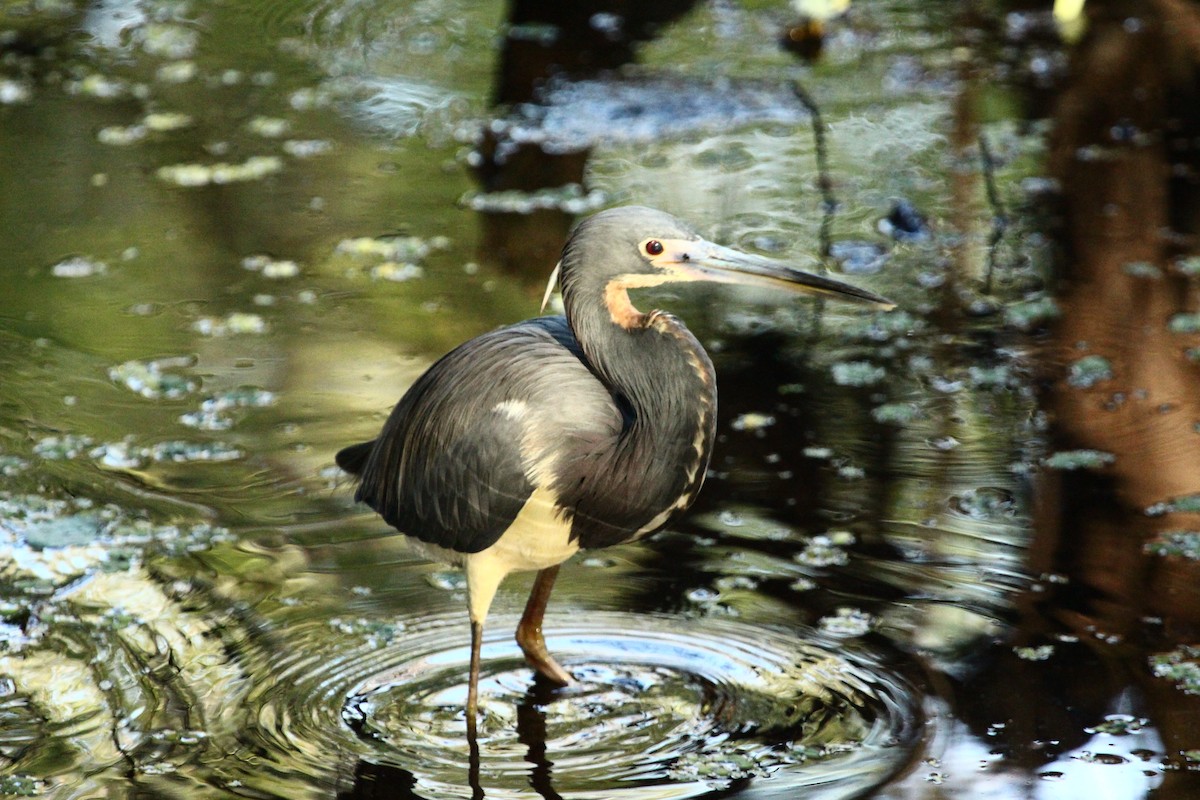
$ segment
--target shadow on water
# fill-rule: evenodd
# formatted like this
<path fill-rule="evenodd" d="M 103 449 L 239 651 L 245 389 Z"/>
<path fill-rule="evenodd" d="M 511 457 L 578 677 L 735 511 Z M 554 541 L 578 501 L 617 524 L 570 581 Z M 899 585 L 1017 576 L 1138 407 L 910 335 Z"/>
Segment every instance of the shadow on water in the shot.
<path fill-rule="evenodd" d="M 1200 536 L 1200 403 L 1195 281 L 1200 225 L 1200 13 L 1194 5 L 1165 1 L 1100 5 L 1089 18 L 1089 33 L 1073 57 L 1071 77 L 1058 99 L 1049 146 L 1049 173 L 1059 182 L 1059 261 L 1057 297 L 1062 314 L 1044 351 L 1044 406 L 1051 416 L 1050 442 L 1063 467 L 1044 472 L 1037 497 L 1036 534 L 1030 553 L 1031 572 L 1054 578 L 1023 600 L 1022 638 L 1040 642 L 1061 631 L 1080 638 L 1072 650 L 1089 650 L 1058 680 L 1081 688 L 1061 710 L 1089 708 L 1095 713 L 1122 713 L 1155 720 L 1168 769 L 1155 797 L 1192 797 L 1199 789 L 1188 754 L 1195 746 L 1197 698 L 1151 673 L 1171 677 L 1176 660 L 1194 663 L 1195 653 L 1187 648 L 1200 632 L 1200 579 L 1194 547 Z M 1061 740 L 1059 751 L 1081 745 L 1078 735 Z"/>
<path fill-rule="evenodd" d="M 24 189 L 0 198 L 0 374 L 0 794 L 392 798 L 501 797 L 946 798 L 1196 797 L 1200 772 L 1197 560 L 1200 556 L 1200 318 L 1197 314 L 1200 13 L 1180 0 L 1089 2 L 1078 43 L 1066 48 L 1047 9 L 860 2 L 844 17 L 796 22 L 795 11 L 721 2 L 383 4 L 266 1 L 224 8 L 16 3 L 0 9 L 0 129 L 25 150 L 0 149 L 0 168 Z M 872 316 L 832 305 L 780 306 L 751 295 L 652 295 L 645 302 L 680 311 L 712 353 L 721 383 L 719 439 L 705 491 L 687 518 L 641 546 L 585 554 L 565 566 L 547 620 L 547 639 L 577 683 L 561 689 L 533 680 L 510 636 L 527 578 L 504 588 L 487 635 L 478 739 L 469 738 L 462 709 L 468 652 L 462 576 L 410 554 L 377 520 L 354 510 L 330 454 L 368 431 L 429 360 L 470 335 L 529 314 L 573 218 L 620 201 L 665 206 L 734 244 L 840 272 L 900 299 L 901 310 Z"/>

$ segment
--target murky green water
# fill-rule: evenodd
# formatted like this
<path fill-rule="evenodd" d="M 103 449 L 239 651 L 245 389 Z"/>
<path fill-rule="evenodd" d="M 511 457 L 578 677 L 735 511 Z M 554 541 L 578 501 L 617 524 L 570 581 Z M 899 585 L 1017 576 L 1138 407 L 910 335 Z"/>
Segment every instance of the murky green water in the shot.
<path fill-rule="evenodd" d="M 1194 298 L 1195 158 L 1186 69 L 1130 68 L 1116 90 L 1108 64 L 1192 63 L 1171 34 L 1195 14 L 1163 2 L 1096 19 L 1071 72 L 1049 17 L 1000 8 L 865 2 L 829 25 L 821 59 L 811 65 L 779 46 L 795 12 L 765 3 L 648 4 L 623 18 L 599 12 L 564 38 L 628 64 L 616 73 L 553 86 L 543 105 L 493 108 L 493 97 L 519 98 L 554 30 L 523 4 L 402 2 L 80 3 L 21 0 L 0 5 L 0 795 L 70 797 L 565 797 L 1187 798 L 1200 794 L 1195 548 L 1200 479 Z M 534 682 L 511 638 L 530 579 L 518 575 L 502 588 L 486 633 L 478 752 L 468 746 L 464 716 L 468 640 L 462 576 L 419 558 L 361 507 L 331 458 L 338 447 L 373 435 L 397 397 L 435 358 L 467 337 L 534 314 L 572 215 L 629 201 L 671 210 L 724 242 L 838 272 L 900 302 L 890 314 L 802 303 L 754 292 L 683 289 L 646 298 L 683 316 L 714 356 L 721 388 L 719 439 L 705 492 L 680 524 L 642 544 L 583 554 L 565 566 L 547 617 L 547 641 L 578 682 L 563 690 Z M 822 113 L 824 150 L 796 84 Z M 622 57 L 595 43 L 639 41 Z"/>

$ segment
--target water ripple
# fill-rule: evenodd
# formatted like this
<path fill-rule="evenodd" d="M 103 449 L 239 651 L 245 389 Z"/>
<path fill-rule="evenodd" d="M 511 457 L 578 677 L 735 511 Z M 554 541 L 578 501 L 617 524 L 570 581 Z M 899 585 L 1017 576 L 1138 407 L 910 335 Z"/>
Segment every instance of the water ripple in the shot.
<path fill-rule="evenodd" d="M 273 666 L 274 684 L 249 701 L 257 706 L 251 730 L 242 733 L 264 750 L 298 756 L 326 775 L 333 752 L 398 769 L 411 776 L 420 797 L 462 796 L 464 787 L 476 781 L 492 797 L 527 791 L 531 784 L 543 794 L 683 798 L 749 785 L 766 792 L 822 787 L 823 797 L 851 796 L 883 781 L 905 761 L 917 738 L 918 705 L 911 687 L 867 658 L 835 653 L 788 631 L 710 619 L 691 620 L 610 612 L 590 612 L 585 619 L 548 620 L 547 642 L 577 682 L 562 689 L 534 680 L 509 636 L 510 620 L 494 620 L 483 651 L 478 769 L 471 770 L 464 712 L 468 655 L 462 616 L 447 614 L 424 619 L 385 639 L 371 637 L 361 646 L 324 654 L 296 652 Z"/>

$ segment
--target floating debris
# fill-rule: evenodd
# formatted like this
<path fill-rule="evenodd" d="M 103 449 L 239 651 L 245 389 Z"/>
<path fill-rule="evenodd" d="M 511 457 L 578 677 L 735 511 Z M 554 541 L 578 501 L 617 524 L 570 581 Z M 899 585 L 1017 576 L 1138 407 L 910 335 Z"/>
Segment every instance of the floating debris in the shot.
<path fill-rule="evenodd" d="M 0 476 L 11 477 L 21 473 L 29 466 L 28 462 L 21 458 L 13 455 L 0 454 Z"/>
<path fill-rule="evenodd" d="M 175 399 L 195 391 L 199 385 L 199 381 L 167 371 L 171 369 L 186 368 L 193 366 L 192 359 L 185 357 L 175 357 L 146 362 L 131 360 L 109 369 L 108 373 L 111 380 L 123 385 L 130 390 L 148 399 Z"/>
<path fill-rule="evenodd" d="M 157 132 L 168 132 L 190 127 L 194 121 L 192 117 L 186 114 L 177 112 L 155 112 L 147 114 L 143 119 L 142 125 L 149 130 Z"/>
<path fill-rule="evenodd" d="M 808 539 L 804 550 L 794 556 L 794 560 L 805 565 L 813 567 L 844 566 L 849 563 L 849 556 L 847 552 L 836 545 L 826 536 L 816 536 Z"/>
<path fill-rule="evenodd" d="M 968 379 L 971 385 L 980 389 L 1002 390 L 1018 384 L 1010 366 L 1003 364 L 992 366 L 970 365 L 967 370 Z"/>
<path fill-rule="evenodd" d="M 1121 268 L 1122 272 L 1133 277 L 1156 280 L 1162 277 L 1162 270 L 1157 266 L 1152 263 L 1143 261 L 1125 263 Z"/>
<path fill-rule="evenodd" d="M 127 441 L 102 444 L 89 452 L 90 457 L 97 461 L 103 466 L 115 469 L 135 469 L 141 466 L 144 462 L 142 455 L 133 449 L 131 443 Z"/>
<path fill-rule="evenodd" d="M 242 451 L 229 445 L 218 442 L 199 443 L 179 440 L 157 443 L 145 451 L 155 462 L 176 463 L 203 462 L 224 462 L 240 459 L 245 455 Z"/>
<path fill-rule="evenodd" d="M 1200 276 L 1200 256 L 1189 256 L 1177 259 L 1174 263 L 1176 269 L 1185 275 L 1192 276 Z"/>
<path fill-rule="evenodd" d="M 1036 298 L 1012 304 L 1005 309 L 1005 323 L 1022 331 L 1029 332 L 1052 320 L 1056 319 L 1061 315 L 1061 311 L 1053 298 L 1047 294 Z"/>
<path fill-rule="evenodd" d="M 903 427 L 908 425 L 924 416 L 917 404 L 899 402 L 883 404 L 871 410 L 872 416 L 875 421 L 882 424 L 890 424 Z"/>
<path fill-rule="evenodd" d="M 1028 646 L 1017 646 L 1013 647 L 1013 652 L 1019 658 L 1023 660 L 1034 662 L 1047 661 L 1053 654 L 1056 647 L 1052 644 L 1047 644 L 1034 647 Z"/>
<path fill-rule="evenodd" d="M 398 237 L 360 237 L 341 240 L 336 247 L 336 252 L 354 256 L 377 257 L 398 262 L 418 262 L 423 259 L 433 250 L 432 243 L 418 237 L 396 236 Z"/>
<path fill-rule="evenodd" d="M 1122 736 L 1140 733 L 1149 724 L 1149 720 L 1124 714 L 1110 714 L 1105 716 L 1105 720 L 1098 725 L 1085 728 L 1085 732 L 1092 734 L 1098 733 L 1113 736 Z"/>
<path fill-rule="evenodd" d="M 156 172 L 158 179 L 183 187 L 195 187 L 258 180 L 282 170 L 284 161 L 277 156 L 254 156 L 239 164 L 219 163 L 210 165 L 198 164 L 177 164 L 160 167 Z"/>
<path fill-rule="evenodd" d="M 772 415 L 756 412 L 750 412 L 740 415 L 731 422 L 731 428 L 738 431 L 761 431 L 775 424 L 776 418 Z"/>
<path fill-rule="evenodd" d="M 279 138 L 287 134 L 291 127 L 291 123 L 286 119 L 263 116 L 254 116 L 246 125 L 247 130 L 252 133 L 267 138 Z"/>
<path fill-rule="evenodd" d="M 232 312 L 222 319 L 206 317 L 197 320 L 192 324 L 192 329 L 203 336 L 219 337 L 229 335 L 252 334 L 262 334 L 268 332 L 268 326 L 266 322 L 260 315 L 246 312 Z"/>
<path fill-rule="evenodd" d="M 1200 656 L 1200 647 L 1191 645 L 1182 645 L 1174 650 L 1164 653 L 1152 655 L 1148 660 L 1152 671 L 1155 676 L 1173 681 L 1179 689 L 1187 694 L 1200 695 Z"/>
<path fill-rule="evenodd" d="M 533 192 L 515 190 L 491 192 L 469 192 L 459 200 L 462 204 L 476 212 L 496 214 L 531 214 L 537 211 L 558 210 L 570 214 L 583 214 L 603 208 L 609 201 L 608 195 L 597 189 L 586 191 L 577 182 L 558 187 L 541 189 Z"/>
<path fill-rule="evenodd" d="M 873 242 L 855 241 L 835 241 L 830 244 L 830 256 L 837 261 L 843 272 L 854 275 L 872 275 L 881 271 L 889 258 L 889 253 L 881 246 Z"/>
<path fill-rule="evenodd" d="M 720 785 L 735 781 L 769 777 L 773 766 L 769 755 L 762 758 L 756 758 L 754 754 L 733 751 L 729 752 L 719 751 L 715 752 L 686 752 L 675 760 L 667 774 L 671 780 L 682 783 L 700 781 L 716 782 Z"/>
<path fill-rule="evenodd" d="M 1072 386 L 1079 388 L 1089 388 L 1100 382 L 1113 379 L 1112 364 L 1106 357 L 1098 355 L 1091 355 L 1082 358 L 1070 365 L 1068 372 L 1067 382 Z"/>
<path fill-rule="evenodd" d="M 836 362 L 831 369 L 832 376 L 836 384 L 843 386 L 865 387 L 880 383 L 886 376 L 886 370 L 868 361 Z"/>
<path fill-rule="evenodd" d="M 85 452 L 94 444 L 94 440 L 85 435 L 65 434 L 61 436 L 49 436 L 35 443 L 33 447 L 34 454 L 46 460 L 67 460 L 76 458 Z"/>
<path fill-rule="evenodd" d="M 424 269 L 414 263 L 403 263 L 392 261 L 386 261 L 372 268 L 370 273 L 373 278 L 395 282 L 403 282 L 414 279 L 418 279 L 424 276 Z"/>
<path fill-rule="evenodd" d="M 281 145 L 284 152 L 296 158 L 309 158 L 329 153 L 335 148 L 331 141 L 318 139 L 310 139 L 308 140 L 287 140 Z"/>
<path fill-rule="evenodd" d="M 129 146 L 145 140 L 149 130 L 143 125 L 138 124 L 129 126 L 108 126 L 99 130 L 97 134 L 97 140 L 102 144 L 114 146 Z"/>
<path fill-rule="evenodd" d="M 298 264 L 291 260 L 277 260 L 265 255 L 253 255 L 243 259 L 241 264 L 244 269 L 260 273 L 264 278 L 278 279 L 296 277 L 300 271 Z"/>
<path fill-rule="evenodd" d="M 1168 323 L 1168 330 L 1173 333 L 1180 334 L 1191 334 L 1200 333 L 1200 312 L 1195 312 L 1191 313 L 1182 313 L 1172 316 Z"/>
<path fill-rule="evenodd" d="M 1144 544 L 1144 551 L 1152 555 L 1181 557 L 1191 560 L 1200 560 L 1200 531 L 1186 530 L 1179 531 L 1169 531 L 1161 533 L 1154 539 Z"/>
<path fill-rule="evenodd" d="M 138 447 L 127 441 L 108 443 L 92 449 L 88 454 L 103 466 L 114 469 L 137 469 L 149 462 L 166 463 L 221 462 L 236 460 L 244 456 L 243 452 L 226 444 L 217 442 L 200 443 L 178 440 L 173 440 L 146 447 Z"/>
<path fill-rule="evenodd" d="M 445 591 L 464 591 L 467 586 L 465 574 L 459 570 L 445 570 L 428 573 L 425 577 L 428 584 L 434 588 Z"/>
<path fill-rule="evenodd" d="M 1159 516 L 1169 513 L 1200 513 L 1200 493 L 1173 498 L 1168 501 L 1157 503 L 1147 508 L 1144 512 L 1149 516 Z"/>
<path fill-rule="evenodd" d="M 0 80 L 0 104 L 9 105 L 28 102 L 32 97 L 32 90 L 28 83 L 7 78 L 4 78 Z"/>
<path fill-rule="evenodd" d="M 148 54 L 174 60 L 189 58 L 194 55 L 199 41 L 199 34 L 191 29 L 175 24 L 151 22 L 144 26 L 142 46 Z"/>
<path fill-rule="evenodd" d="M 969 489 L 948 499 L 948 507 L 957 513 L 979 520 L 1011 519 L 1017 515 L 1020 510 L 1012 491 L 997 487 L 984 486 L 976 489 Z"/>
<path fill-rule="evenodd" d="M 186 59 L 165 64 L 157 70 L 155 76 L 158 81 L 169 84 L 182 84 L 194 79 L 198 74 L 198 66 L 193 62 Z"/>
<path fill-rule="evenodd" d="M 227 429 L 233 426 L 235 420 L 225 413 L 236 408 L 260 408 L 272 405 L 276 399 L 276 394 L 256 387 L 240 387 L 233 390 L 207 398 L 198 411 L 186 413 L 180 417 L 180 423 L 197 429 L 214 431 Z"/>
<path fill-rule="evenodd" d="M 49 785 L 46 781 L 25 773 L 14 773 L 0 776 L 0 795 L 22 797 L 34 797 L 47 794 L 49 790 Z"/>
<path fill-rule="evenodd" d="M 68 81 L 64 83 L 65 90 L 70 94 L 102 99 L 114 99 L 124 96 L 129 93 L 129 85 L 123 81 L 100 74 L 91 74 L 77 80 Z"/>
<path fill-rule="evenodd" d="M 833 615 L 822 617 L 818 623 L 821 630 L 828 634 L 842 638 L 850 638 L 864 635 L 869 632 L 875 621 L 872 615 L 859 609 L 848 607 L 837 608 Z"/>
<path fill-rule="evenodd" d="M 54 277 L 65 278 L 84 278 L 104 274 L 107 270 L 107 264 L 101 261 L 81 256 L 75 256 L 59 262 L 52 266 L 51 273 Z"/>
<path fill-rule="evenodd" d="M 1042 465 L 1048 468 L 1061 470 L 1096 469 L 1110 465 L 1115 462 L 1116 458 L 1114 454 L 1102 451 L 1087 449 L 1081 449 L 1056 452 L 1041 461 Z"/>

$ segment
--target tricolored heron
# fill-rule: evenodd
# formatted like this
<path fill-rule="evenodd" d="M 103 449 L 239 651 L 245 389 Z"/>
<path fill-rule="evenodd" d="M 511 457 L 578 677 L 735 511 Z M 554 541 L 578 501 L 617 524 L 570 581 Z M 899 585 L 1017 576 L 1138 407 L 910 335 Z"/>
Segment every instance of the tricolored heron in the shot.
<path fill-rule="evenodd" d="M 717 397 L 713 363 L 683 323 L 664 311 L 639 312 L 630 301 L 627 290 L 691 281 L 752 284 L 843 297 L 891 308 L 891 301 L 869 291 L 705 241 L 687 225 L 666 213 L 639 206 L 603 210 L 580 223 L 570 235 L 546 292 L 547 299 L 557 277 L 566 315 L 531 319 L 472 338 L 437 361 L 403 395 L 375 440 L 345 448 L 336 455 L 337 465 L 361 479 L 355 496 L 437 559 L 461 566 L 466 574 L 471 635 L 467 720 L 474 730 L 483 625 L 500 582 L 512 571 L 539 571 L 515 636 L 530 666 L 554 683 L 568 685 L 572 677 L 548 654 L 541 622 L 560 564 L 581 549 L 598 548 L 636 540 L 656 530 L 693 502 L 703 482 L 714 441 Z"/>

